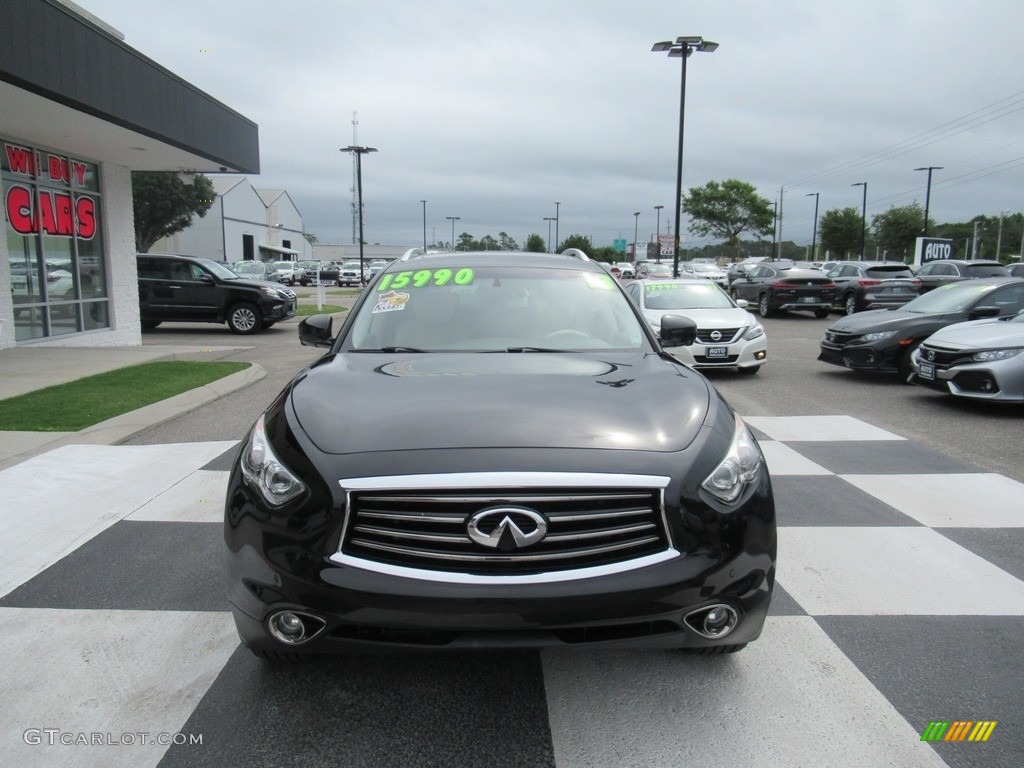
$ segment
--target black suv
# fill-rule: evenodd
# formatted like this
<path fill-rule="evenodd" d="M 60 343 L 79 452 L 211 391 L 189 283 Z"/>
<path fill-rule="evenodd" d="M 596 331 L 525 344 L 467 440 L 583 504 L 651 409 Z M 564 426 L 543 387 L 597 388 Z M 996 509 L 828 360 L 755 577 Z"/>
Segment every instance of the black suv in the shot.
<path fill-rule="evenodd" d="M 902 305 L 917 297 L 920 292 L 921 282 L 907 265 L 900 262 L 839 262 L 826 274 L 836 285 L 835 305 L 844 309 L 847 315 L 868 309 L 882 309 Z"/>
<path fill-rule="evenodd" d="M 329 314 L 304 319 L 299 339 L 328 353 L 299 374 L 261 415 L 240 446 L 226 492 L 225 529 L 228 594 L 243 644 L 269 659 L 331 651 L 527 647 L 680 647 L 714 655 L 738 650 L 761 633 L 775 580 L 775 511 L 768 469 L 752 433 L 704 377 L 668 354 L 613 277 L 579 250 L 560 255 L 501 251 L 427 254 L 417 249 L 387 267 L 361 295 L 335 338 Z M 690 318 L 666 314 L 659 329 L 665 346 L 691 345 L 698 330 Z"/>
<path fill-rule="evenodd" d="M 242 278 L 227 265 L 206 258 L 160 254 L 137 254 L 137 261 L 141 323 L 144 328 L 153 328 L 165 321 L 227 323 L 232 331 L 242 334 L 254 333 L 296 314 L 296 294 L 281 284 Z"/>

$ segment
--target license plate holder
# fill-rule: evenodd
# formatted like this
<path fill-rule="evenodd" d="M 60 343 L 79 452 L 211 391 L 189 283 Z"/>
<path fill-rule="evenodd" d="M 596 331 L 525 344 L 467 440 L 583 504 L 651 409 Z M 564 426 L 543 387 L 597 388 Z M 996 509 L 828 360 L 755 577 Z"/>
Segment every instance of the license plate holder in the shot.
<path fill-rule="evenodd" d="M 918 372 L 919 377 L 925 380 L 934 381 L 935 379 L 935 368 L 933 364 L 929 363 L 925 363 L 919 363 Z"/>
<path fill-rule="evenodd" d="M 728 354 L 728 347 L 722 346 L 718 346 L 716 347 L 710 347 L 706 348 L 706 358 L 711 359 L 726 358 Z"/>

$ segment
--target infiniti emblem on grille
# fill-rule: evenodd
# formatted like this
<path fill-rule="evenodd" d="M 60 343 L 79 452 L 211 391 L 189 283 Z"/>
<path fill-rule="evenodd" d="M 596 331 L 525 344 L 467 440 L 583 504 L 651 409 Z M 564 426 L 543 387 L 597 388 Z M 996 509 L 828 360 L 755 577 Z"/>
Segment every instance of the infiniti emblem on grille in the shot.
<path fill-rule="evenodd" d="M 537 511 L 524 507 L 500 506 L 485 509 L 475 513 L 469 519 L 467 525 L 468 536 L 475 542 L 486 547 L 508 552 L 528 547 L 541 541 L 547 533 L 547 520 Z"/>
<path fill-rule="evenodd" d="M 721 331 L 715 330 L 710 333 L 710 338 L 715 341 L 719 341 L 722 337 Z"/>

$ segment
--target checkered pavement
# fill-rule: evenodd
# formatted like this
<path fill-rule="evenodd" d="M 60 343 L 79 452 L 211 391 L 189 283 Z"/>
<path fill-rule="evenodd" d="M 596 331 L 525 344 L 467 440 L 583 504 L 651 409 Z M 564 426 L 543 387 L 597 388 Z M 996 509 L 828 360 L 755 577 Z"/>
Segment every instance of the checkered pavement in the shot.
<path fill-rule="evenodd" d="M 773 477 L 780 529 L 777 589 L 763 637 L 737 655 L 706 658 L 667 652 L 533 651 L 386 655 L 319 659 L 289 667 L 267 666 L 239 647 L 221 583 L 222 501 L 232 442 L 150 446 L 64 446 L 0 472 L 0 627 L 5 640 L 0 683 L 5 715 L 0 723 L 0 756 L 6 764 L 25 766 L 558 766 L 882 766 L 1019 766 L 1024 752 L 1024 484 L 945 457 L 873 425 L 844 416 L 746 418 L 760 439 Z M 998 720 L 988 742 L 924 743 L 919 737 L 932 720 Z"/>

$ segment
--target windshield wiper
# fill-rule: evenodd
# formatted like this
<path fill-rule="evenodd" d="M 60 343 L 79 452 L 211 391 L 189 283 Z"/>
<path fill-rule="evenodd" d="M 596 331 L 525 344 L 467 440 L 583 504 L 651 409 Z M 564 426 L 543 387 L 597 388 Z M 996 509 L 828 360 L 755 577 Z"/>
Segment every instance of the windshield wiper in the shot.
<path fill-rule="evenodd" d="M 386 347 L 374 348 L 363 348 L 351 350 L 355 352 L 380 352 L 391 353 L 402 352 L 423 353 L 428 350 L 406 346 L 384 346 Z"/>
<path fill-rule="evenodd" d="M 567 352 L 567 350 L 532 346 L 524 346 L 520 347 L 508 347 L 505 352 L 514 353 L 532 352 L 553 353 L 562 353 Z"/>

